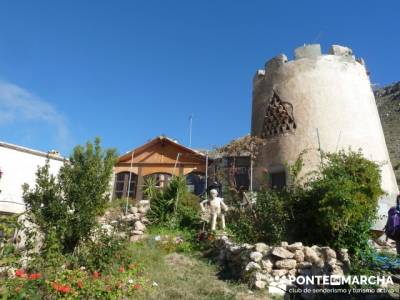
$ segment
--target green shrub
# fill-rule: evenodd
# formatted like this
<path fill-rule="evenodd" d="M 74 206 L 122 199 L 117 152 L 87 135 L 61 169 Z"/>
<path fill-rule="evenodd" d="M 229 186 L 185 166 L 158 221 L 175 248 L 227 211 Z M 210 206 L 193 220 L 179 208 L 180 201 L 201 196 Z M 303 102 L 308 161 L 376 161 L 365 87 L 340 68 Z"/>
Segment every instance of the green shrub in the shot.
<path fill-rule="evenodd" d="M 291 203 L 295 217 L 292 230 L 294 236 L 299 236 L 309 243 L 329 245 L 337 249 L 342 248 L 348 248 L 351 254 L 357 254 L 361 251 L 366 251 L 368 247 L 369 232 L 376 218 L 378 198 L 384 194 L 379 183 L 381 179 L 379 165 L 364 158 L 361 152 L 345 151 L 324 155 L 320 170 L 319 175 L 305 183 L 304 189 L 296 192 L 301 196 L 293 197 Z"/>
<path fill-rule="evenodd" d="M 34 223 L 38 224 L 45 235 L 45 241 L 48 245 L 50 233 L 54 230 L 63 253 L 71 253 L 81 240 L 87 239 L 96 224 L 96 217 L 104 212 L 109 199 L 108 190 L 116 155 L 114 149 L 103 150 L 100 145 L 100 139 L 97 138 L 94 143 L 87 142 L 86 147 L 79 146 L 75 147 L 70 159 L 64 163 L 56 177 L 49 173 L 49 163 L 37 170 L 36 177 L 36 185 L 31 189 L 26 183 L 23 187 L 23 196 L 29 215 Z"/>
<path fill-rule="evenodd" d="M 155 187 L 146 189 L 146 194 L 150 196 L 150 209 L 147 214 L 151 222 L 156 225 L 162 225 L 171 228 L 195 228 L 200 222 L 198 211 L 198 199 L 193 197 L 187 190 L 185 177 L 173 177 L 168 185 L 165 189 L 159 189 Z"/>
<path fill-rule="evenodd" d="M 288 208 L 286 194 L 285 192 L 274 190 L 269 190 L 265 191 L 261 191 L 257 193 L 257 200 L 251 207 L 244 209 L 237 208 L 228 212 L 228 227 L 236 236 L 239 240 L 247 242 L 264 241 L 272 244 L 286 239 L 287 227 L 290 216 L 288 213 Z"/>
<path fill-rule="evenodd" d="M 362 153 L 349 150 L 330 154 L 323 154 L 320 167 L 317 172 L 313 172 L 314 176 L 303 181 L 296 178 L 291 178 L 291 185 L 282 191 L 272 189 L 258 192 L 256 204 L 245 210 L 237 209 L 230 213 L 229 227 L 239 239 L 251 242 L 263 241 L 272 244 L 285 239 L 290 242 L 299 241 L 309 244 L 327 245 L 336 249 L 347 248 L 354 257 L 360 257 L 367 254 L 369 250 L 368 246 L 369 232 L 376 218 L 378 198 L 384 194 L 379 184 L 381 179 L 379 165 L 363 157 Z M 296 176 L 300 173 L 303 162 L 301 155 L 296 163 L 289 168 L 291 175 Z"/>
<path fill-rule="evenodd" d="M 84 266 L 90 270 L 104 272 L 111 268 L 113 264 L 128 264 L 130 253 L 124 250 L 127 248 L 127 242 L 116 236 L 116 235 L 107 233 L 99 228 L 96 232 L 96 238 L 87 240 L 79 245 L 79 250 L 76 255 L 77 259 L 77 267 Z"/>

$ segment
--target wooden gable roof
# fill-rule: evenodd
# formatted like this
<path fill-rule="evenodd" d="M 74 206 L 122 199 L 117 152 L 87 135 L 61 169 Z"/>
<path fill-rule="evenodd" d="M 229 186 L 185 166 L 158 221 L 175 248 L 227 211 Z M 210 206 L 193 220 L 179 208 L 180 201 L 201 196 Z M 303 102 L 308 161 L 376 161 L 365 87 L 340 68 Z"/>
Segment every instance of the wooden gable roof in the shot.
<path fill-rule="evenodd" d="M 205 162 L 206 156 L 199 152 L 188 147 L 182 145 L 167 137 L 159 136 L 145 144 L 123 155 L 117 160 L 117 164 L 122 164 L 131 163 L 131 159 L 133 164 L 174 164 L 179 152 L 179 163 L 182 164 L 188 163 L 193 164 L 201 164 Z"/>

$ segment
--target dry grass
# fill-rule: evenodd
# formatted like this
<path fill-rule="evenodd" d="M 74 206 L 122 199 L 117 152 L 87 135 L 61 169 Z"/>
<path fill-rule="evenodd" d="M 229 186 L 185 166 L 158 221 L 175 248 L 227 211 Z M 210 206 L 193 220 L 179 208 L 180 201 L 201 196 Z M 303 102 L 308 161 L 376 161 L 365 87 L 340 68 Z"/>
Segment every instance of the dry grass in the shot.
<path fill-rule="evenodd" d="M 152 281 L 156 282 L 158 286 L 147 289 L 141 292 L 139 299 L 185 299 L 189 300 L 214 299 L 233 299 L 244 300 L 269 299 L 265 293 L 254 293 L 249 292 L 246 285 L 242 284 L 228 282 L 218 278 L 218 268 L 196 254 L 167 253 L 159 248 L 151 238 L 148 240 L 134 245 L 132 249 L 135 257 L 145 265 L 145 276 Z"/>

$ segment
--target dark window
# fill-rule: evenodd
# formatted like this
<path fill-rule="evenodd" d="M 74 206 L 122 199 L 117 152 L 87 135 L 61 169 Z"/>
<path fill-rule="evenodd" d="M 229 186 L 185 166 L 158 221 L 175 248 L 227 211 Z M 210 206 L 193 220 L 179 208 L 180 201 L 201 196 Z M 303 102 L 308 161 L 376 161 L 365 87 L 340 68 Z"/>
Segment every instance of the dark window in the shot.
<path fill-rule="evenodd" d="M 190 192 L 198 196 L 204 193 L 205 187 L 205 176 L 203 173 L 195 172 L 190 172 L 186 177 L 186 182 L 189 192 Z"/>
<path fill-rule="evenodd" d="M 114 193 L 117 198 L 126 197 L 128 196 L 128 190 L 129 192 L 129 196 L 130 198 L 134 198 L 136 196 L 137 176 L 136 174 L 127 172 L 122 172 L 115 175 L 115 189 Z M 130 182 L 129 184 L 129 180 L 130 178 Z"/>
<path fill-rule="evenodd" d="M 275 172 L 270 174 L 270 185 L 272 188 L 279 189 L 283 189 L 286 185 L 286 172 L 284 171 L 278 171 L 280 172 Z"/>

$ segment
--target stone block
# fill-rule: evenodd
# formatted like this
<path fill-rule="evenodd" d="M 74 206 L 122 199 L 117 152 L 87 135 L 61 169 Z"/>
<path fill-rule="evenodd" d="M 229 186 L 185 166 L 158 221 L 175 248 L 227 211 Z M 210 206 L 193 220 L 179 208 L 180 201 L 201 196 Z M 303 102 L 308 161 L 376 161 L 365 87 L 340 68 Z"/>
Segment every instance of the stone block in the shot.
<path fill-rule="evenodd" d="M 257 262 L 261 261 L 261 260 L 263 257 L 262 253 L 255 251 L 256 252 L 251 252 L 250 255 L 250 259 L 255 262 Z"/>
<path fill-rule="evenodd" d="M 245 270 L 247 272 L 249 272 L 255 270 L 261 270 L 261 266 L 257 263 L 253 262 L 250 262 L 246 265 Z"/>
<path fill-rule="evenodd" d="M 287 249 L 287 250 L 291 251 L 302 250 L 303 248 L 303 244 L 301 242 L 298 242 L 291 244 L 286 247 Z"/>
<path fill-rule="evenodd" d="M 263 281 L 257 280 L 259 281 L 255 281 L 254 284 L 254 288 L 259 290 L 261 289 L 265 289 L 267 283 L 264 281 Z"/>
<path fill-rule="evenodd" d="M 275 267 L 278 269 L 289 269 L 287 270 L 294 269 L 296 267 L 297 263 L 295 259 L 283 259 L 281 260 L 277 260 L 275 263 Z"/>
<path fill-rule="evenodd" d="M 274 247 L 271 252 L 271 254 L 277 257 L 286 259 L 287 258 L 293 258 L 294 256 L 294 254 L 282 247 Z"/>
<path fill-rule="evenodd" d="M 287 274 L 288 272 L 288 270 L 286 269 L 274 269 L 273 271 L 272 269 L 271 275 L 274 277 L 281 277 Z"/>
<path fill-rule="evenodd" d="M 294 259 L 299 263 L 303 262 L 305 258 L 304 252 L 301 250 L 295 250 L 294 255 Z"/>
<path fill-rule="evenodd" d="M 256 243 L 254 246 L 254 250 L 263 254 L 266 254 L 268 252 L 269 248 L 269 246 L 264 243 Z"/>
<path fill-rule="evenodd" d="M 262 269 L 266 271 L 268 273 L 270 273 L 271 272 L 273 267 L 273 263 L 268 259 L 263 259 L 265 260 L 261 260 L 261 265 Z"/>
<path fill-rule="evenodd" d="M 313 248 L 309 247 L 304 247 L 303 252 L 304 252 L 305 260 L 306 261 L 313 263 L 315 263 L 319 261 L 319 257 L 317 253 Z"/>

